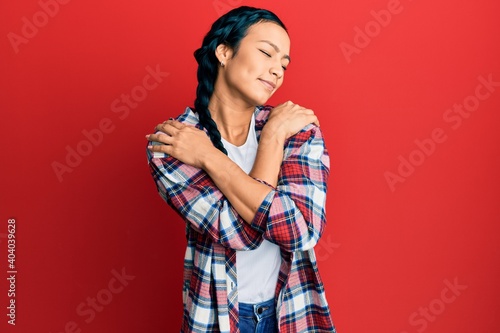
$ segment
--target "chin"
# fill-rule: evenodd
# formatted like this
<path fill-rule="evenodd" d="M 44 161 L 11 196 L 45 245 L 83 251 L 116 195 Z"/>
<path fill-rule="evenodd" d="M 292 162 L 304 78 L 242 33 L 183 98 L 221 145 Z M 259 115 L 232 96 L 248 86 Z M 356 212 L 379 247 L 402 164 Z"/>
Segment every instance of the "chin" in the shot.
<path fill-rule="evenodd" d="M 261 105 L 265 105 L 269 99 L 270 99 L 274 92 L 273 93 L 269 93 L 264 95 L 264 94 L 260 96 L 256 96 L 255 100 L 256 104 L 256 105 L 260 106 Z"/>
<path fill-rule="evenodd" d="M 254 91 L 248 90 L 245 93 L 241 95 L 246 102 L 250 105 L 254 106 L 258 106 L 265 105 L 275 92 L 276 90 L 272 91 L 272 92 L 261 89 L 260 91 L 257 89 L 252 90 Z"/>

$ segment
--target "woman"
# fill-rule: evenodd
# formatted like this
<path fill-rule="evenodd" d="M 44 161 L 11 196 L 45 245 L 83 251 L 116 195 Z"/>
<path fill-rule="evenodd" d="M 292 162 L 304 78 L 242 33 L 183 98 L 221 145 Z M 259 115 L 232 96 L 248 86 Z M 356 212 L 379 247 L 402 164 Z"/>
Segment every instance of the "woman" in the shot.
<path fill-rule="evenodd" d="M 290 41 L 284 24 L 270 11 L 248 7 L 239 7 L 220 17 L 212 26 L 195 55 L 198 65 L 198 85 L 194 109 L 189 108 L 175 120 L 171 119 L 157 126 L 158 133 L 148 135 L 148 162 L 160 196 L 186 220 L 187 246 L 185 258 L 183 295 L 184 309 L 182 332 L 335 332 L 313 250 L 324 228 L 326 188 L 329 171 L 329 160 L 317 119 L 313 111 L 288 101 L 276 107 L 263 106 L 283 82 L 284 73 L 290 62 Z"/>

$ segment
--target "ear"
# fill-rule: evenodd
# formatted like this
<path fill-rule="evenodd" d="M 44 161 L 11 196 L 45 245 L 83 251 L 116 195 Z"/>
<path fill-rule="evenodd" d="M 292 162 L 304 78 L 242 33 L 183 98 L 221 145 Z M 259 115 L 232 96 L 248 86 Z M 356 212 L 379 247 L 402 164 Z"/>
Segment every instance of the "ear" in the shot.
<path fill-rule="evenodd" d="M 225 63 L 223 64 L 227 64 L 227 60 L 231 59 L 233 53 L 232 49 L 228 46 L 224 44 L 219 44 L 216 49 L 215 52 L 215 54 L 220 64 L 221 61 Z"/>

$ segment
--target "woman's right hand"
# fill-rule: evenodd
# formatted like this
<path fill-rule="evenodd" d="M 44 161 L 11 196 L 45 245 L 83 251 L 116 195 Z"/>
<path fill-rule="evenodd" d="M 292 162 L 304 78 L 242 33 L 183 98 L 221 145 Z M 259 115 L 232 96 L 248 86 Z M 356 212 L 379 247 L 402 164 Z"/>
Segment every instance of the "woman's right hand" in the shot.
<path fill-rule="evenodd" d="M 298 132 L 307 125 L 312 123 L 319 126 L 319 121 L 313 110 L 301 106 L 290 101 L 288 101 L 273 108 L 270 112 L 268 121 L 263 129 L 262 135 L 266 135 L 277 136 L 278 139 L 283 142 Z"/>
<path fill-rule="evenodd" d="M 211 158 L 220 151 L 214 147 L 206 133 L 202 130 L 196 128 L 196 127 L 184 124 L 176 120 L 168 120 L 156 127 L 156 131 L 161 131 L 162 133 L 146 135 L 146 139 L 150 141 L 162 143 L 162 145 L 152 145 L 147 148 L 153 152 L 159 152 L 170 155 L 184 163 L 197 168 L 204 169 L 204 161 Z"/>

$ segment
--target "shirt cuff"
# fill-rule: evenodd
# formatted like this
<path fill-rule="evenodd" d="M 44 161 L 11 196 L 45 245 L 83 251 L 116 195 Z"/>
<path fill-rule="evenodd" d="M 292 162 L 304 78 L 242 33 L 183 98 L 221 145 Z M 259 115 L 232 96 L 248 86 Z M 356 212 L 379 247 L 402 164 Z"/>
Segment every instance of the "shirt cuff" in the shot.
<path fill-rule="evenodd" d="M 255 215 L 250 225 L 259 232 L 263 233 L 267 231 L 267 222 L 271 204 L 272 204 L 276 192 L 273 188 L 266 196 L 262 202 Z"/>

